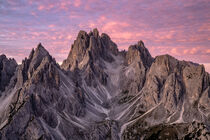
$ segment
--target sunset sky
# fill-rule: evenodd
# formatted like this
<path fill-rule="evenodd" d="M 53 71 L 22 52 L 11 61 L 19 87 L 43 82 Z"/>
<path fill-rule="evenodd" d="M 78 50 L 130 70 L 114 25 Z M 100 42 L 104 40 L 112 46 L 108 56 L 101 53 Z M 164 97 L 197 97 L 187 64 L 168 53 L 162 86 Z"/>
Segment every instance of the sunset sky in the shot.
<path fill-rule="evenodd" d="M 107 33 L 118 46 L 120 50 L 127 49 L 129 45 L 135 44 L 139 40 L 143 40 L 153 57 L 163 54 L 169 54 L 181 60 L 190 60 L 199 63 L 205 63 L 207 69 L 210 73 L 210 0 L 73 0 L 0 0 L 0 54 L 4 53 L 9 57 L 13 57 L 20 63 L 24 58 L 28 56 L 32 48 L 35 48 L 40 41 L 55 59 L 56 58 L 57 62 L 61 62 L 67 57 L 70 47 L 80 30 L 84 30 L 88 32 L 97 27 L 100 33 L 104 32 Z"/>

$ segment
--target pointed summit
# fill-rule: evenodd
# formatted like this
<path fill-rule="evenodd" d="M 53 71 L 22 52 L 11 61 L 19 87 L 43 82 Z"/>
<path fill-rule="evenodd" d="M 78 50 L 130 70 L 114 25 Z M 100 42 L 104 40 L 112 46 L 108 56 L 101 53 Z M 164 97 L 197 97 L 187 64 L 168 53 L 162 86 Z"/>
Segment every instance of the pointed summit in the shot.
<path fill-rule="evenodd" d="M 38 48 L 44 48 L 41 43 L 42 42 L 40 42 L 37 47 Z"/>
<path fill-rule="evenodd" d="M 47 57 L 51 59 L 53 58 L 50 56 L 48 51 L 43 47 L 41 43 L 39 43 L 36 49 L 35 50 L 35 51 L 32 50 L 33 57 L 31 58 L 31 62 L 29 68 L 29 70 L 34 69 L 36 69 L 44 58 L 45 57 Z"/>
<path fill-rule="evenodd" d="M 99 34 L 99 32 L 97 28 L 94 28 L 93 31 L 93 36 L 96 38 L 98 38 Z"/>
<path fill-rule="evenodd" d="M 33 74 L 38 68 L 41 64 L 42 63 L 49 63 L 53 62 L 54 64 L 56 63 L 55 61 L 49 53 L 42 45 L 40 42 L 35 50 L 33 48 L 28 58 L 25 59 L 19 67 L 18 72 L 18 86 L 22 85 L 25 81 L 31 78 Z"/>
<path fill-rule="evenodd" d="M 144 43 L 141 39 L 140 41 L 138 41 L 137 45 L 141 47 L 145 47 Z"/>
<path fill-rule="evenodd" d="M 40 55 L 44 56 L 49 55 L 48 51 L 45 49 L 41 43 L 40 42 L 35 50 L 35 57 L 37 55 L 41 56 Z"/>
<path fill-rule="evenodd" d="M 206 129 L 204 125 L 210 126 L 210 78 L 208 73 L 206 73 L 204 67 L 197 64 L 178 60 L 168 55 L 157 56 L 154 60 L 145 46 L 144 41 L 139 41 L 135 44 L 130 46 L 128 50 L 119 52 L 116 45 L 106 33 L 99 34 L 98 30 L 95 29 L 88 34 L 84 31 L 80 31 L 72 46 L 71 50 L 68 57 L 63 64 L 63 69 L 60 68 L 41 43 L 37 46 L 16 70 L 9 83 L 5 88 L 5 90 L 0 92 L 0 140 L 15 139 L 73 139 L 78 140 L 101 139 L 110 139 L 114 140 L 125 139 L 152 139 L 156 138 L 187 139 L 210 139 L 209 129 Z M 12 69 L 5 60 L 7 56 L 3 55 L 0 57 L 0 91 L 2 82 L 7 81 L 8 72 Z"/>
<path fill-rule="evenodd" d="M 103 45 L 115 55 L 118 55 L 119 50 L 118 49 L 117 44 L 113 42 L 109 36 L 110 35 L 105 34 L 107 33 L 102 33 L 101 36 L 101 38 Z"/>
<path fill-rule="evenodd" d="M 6 55 L 5 54 L 1 54 L 3 55 L 0 55 L 0 60 L 3 61 L 1 60 L 6 59 Z"/>
<path fill-rule="evenodd" d="M 112 54 L 115 55 L 119 54 L 118 53 L 117 45 L 111 40 L 109 36 L 103 33 L 102 34 L 100 37 L 99 32 L 97 28 L 93 29 L 90 33 L 86 34 L 88 33 L 84 31 L 80 31 L 77 37 L 77 38 L 72 45 L 67 59 L 63 61 L 62 68 L 66 69 L 74 69 L 74 67 L 77 60 L 79 66 L 80 65 L 81 67 L 80 63 L 83 62 L 82 67 L 91 61 L 94 61 L 102 59 L 108 62 L 111 62 L 115 60 L 112 58 Z"/>
<path fill-rule="evenodd" d="M 149 67 L 153 61 L 153 59 L 147 48 L 145 46 L 143 42 L 143 41 L 140 40 L 137 44 L 133 45 L 131 45 L 128 49 L 128 51 L 126 55 L 126 62 L 128 65 L 135 61 L 140 61 L 147 67 Z"/>

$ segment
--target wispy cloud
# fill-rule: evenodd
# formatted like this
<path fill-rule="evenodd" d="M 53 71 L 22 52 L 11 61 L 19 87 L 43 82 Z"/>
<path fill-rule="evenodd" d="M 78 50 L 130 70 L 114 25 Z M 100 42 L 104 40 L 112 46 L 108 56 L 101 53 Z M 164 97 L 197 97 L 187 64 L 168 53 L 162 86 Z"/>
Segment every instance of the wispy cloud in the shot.
<path fill-rule="evenodd" d="M 139 40 L 143 40 L 151 53 L 154 56 L 162 54 L 170 54 L 180 59 L 191 60 L 200 63 L 210 63 L 210 13 L 209 9 L 210 5 L 209 0 L 201 0 L 197 1 L 191 0 L 176 0 L 172 1 L 166 0 L 123 0 L 121 1 L 103 0 L 28 0 L 2 0 L 0 3 L 0 53 L 4 53 L 20 61 L 29 54 L 30 50 L 40 42 L 42 42 L 52 55 L 59 61 L 61 61 L 67 57 L 71 45 L 76 37 L 79 30 L 84 30 L 89 31 L 97 26 L 100 32 L 106 32 L 118 45 L 120 49 L 127 49 L 129 45 L 136 43 Z"/>

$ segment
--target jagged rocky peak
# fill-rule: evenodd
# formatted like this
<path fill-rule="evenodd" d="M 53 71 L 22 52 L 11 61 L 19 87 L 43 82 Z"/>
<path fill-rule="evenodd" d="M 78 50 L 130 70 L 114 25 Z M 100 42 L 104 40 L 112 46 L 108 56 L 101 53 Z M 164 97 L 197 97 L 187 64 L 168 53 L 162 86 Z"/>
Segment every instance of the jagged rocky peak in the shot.
<path fill-rule="evenodd" d="M 31 72 L 37 68 L 45 57 L 47 57 L 49 60 L 50 62 L 52 59 L 52 57 L 50 56 L 48 51 L 43 47 L 41 43 L 39 43 L 36 49 L 34 50 L 36 51 L 32 50 L 30 57 L 31 55 L 31 61 L 29 67 L 29 72 Z"/>
<path fill-rule="evenodd" d="M 93 36 L 96 38 L 100 37 L 99 36 L 99 32 L 97 28 L 93 29 Z"/>
<path fill-rule="evenodd" d="M 114 61 L 112 55 L 117 55 L 118 53 L 118 49 L 116 44 L 111 40 L 109 36 L 104 33 L 100 36 L 98 31 L 97 29 L 93 29 L 93 31 L 91 31 L 88 33 L 84 31 L 80 31 L 77 37 L 77 38 L 72 45 L 68 56 L 66 60 L 65 59 L 61 67 L 67 70 L 71 69 L 75 69 L 75 68 L 77 64 L 81 66 L 82 67 L 93 61 L 96 61 L 102 59 L 108 62 L 110 62 Z M 82 63 L 82 64 L 79 63 L 83 62 Z"/>
<path fill-rule="evenodd" d="M 153 62 L 149 71 L 150 76 L 151 75 L 154 75 L 160 79 L 164 80 L 165 79 L 167 78 L 170 73 L 176 72 L 180 72 L 181 68 L 181 63 L 179 63 L 179 61 L 173 57 L 169 55 L 160 55 L 162 56 L 157 56 L 154 60 L 154 62 Z"/>
<path fill-rule="evenodd" d="M 9 84 L 10 80 L 14 74 L 17 66 L 17 62 L 13 59 L 9 58 L 9 59 L 5 56 L 7 55 L 2 54 L 1 56 L 0 54 L 0 92 L 5 90 L 5 87 Z"/>
<path fill-rule="evenodd" d="M 28 58 L 25 58 L 22 63 L 18 68 L 17 83 L 18 86 L 20 86 L 27 80 L 32 80 L 32 78 L 34 82 L 43 77 L 39 77 L 42 76 L 42 73 L 53 70 L 51 71 L 54 72 L 50 75 L 52 75 L 56 74 L 52 67 L 54 67 L 51 65 L 56 65 L 55 59 L 53 58 L 52 57 L 47 50 L 43 47 L 41 43 L 40 42 L 35 50 L 33 48 Z M 45 76 L 44 78 L 46 78 Z"/>
<path fill-rule="evenodd" d="M 203 66 L 188 62 L 178 60 L 168 55 L 157 56 L 154 60 L 142 41 L 130 46 L 128 50 L 119 52 L 116 45 L 107 34 L 103 33 L 100 35 L 97 28 L 90 32 L 80 31 L 70 50 L 68 58 L 64 61 L 61 69 L 43 46 L 39 44 L 36 49 L 32 49 L 30 55 L 18 67 L 14 75 L 0 97 L 0 139 L 4 140 L 9 139 L 71 139 L 76 140 L 99 139 L 111 139 L 115 140 L 124 139 L 191 139 L 195 138 L 202 139 L 209 139 L 209 131 L 205 125 L 209 127 L 210 121 L 210 78 Z M 5 56 L 0 56 L 0 61 L 5 60 Z M 191 123 L 195 120 L 202 123 Z M 2 75 L 2 62 L 0 71 Z"/>
<path fill-rule="evenodd" d="M 101 35 L 101 39 L 104 40 L 102 42 L 104 43 L 104 47 L 105 45 L 108 49 L 109 50 L 115 55 L 118 55 L 119 51 L 118 52 L 118 48 L 116 44 L 117 43 L 114 43 L 111 39 L 106 33 L 102 33 Z"/>
<path fill-rule="evenodd" d="M 152 64 L 153 60 L 153 59 L 147 48 L 145 46 L 143 42 L 144 41 L 139 41 L 137 44 L 133 45 L 131 45 L 128 49 L 128 51 L 126 55 L 126 64 L 128 65 L 134 62 L 134 61 L 137 62 L 135 61 L 140 61 L 142 62 L 144 66 L 148 67 Z"/>

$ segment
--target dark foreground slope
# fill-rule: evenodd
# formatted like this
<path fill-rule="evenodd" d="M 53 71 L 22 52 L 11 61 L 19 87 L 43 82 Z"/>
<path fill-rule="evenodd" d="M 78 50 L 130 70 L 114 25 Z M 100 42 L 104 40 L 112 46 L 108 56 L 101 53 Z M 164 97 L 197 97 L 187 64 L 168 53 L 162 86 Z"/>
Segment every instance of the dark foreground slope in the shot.
<path fill-rule="evenodd" d="M 16 68 L 16 63 L 10 65 L 16 70 L 7 78 L 9 82 L 1 88 L 0 105 L 0 139 L 4 140 L 7 139 L 48 139 L 99 140 L 112 139 L 110 140 L 127 139 L 190 139 L 194 138 L 201 139 L 210 139 L 209 129 L 210 125 L 210 77 L 202 65 L 195 64 L 190 62 L 180 61 L 168 55 L 164 55 L 153 58 L 152 57 L 142 41 L 130 46 L 128 51 L 119 51 L 116 45 L 107 34 L 99 34 L 95 28 L 92 32 L 88 33 L 84 31 L 80 31 L 72 46 L 68 56 L 60 67 L 40 43 L 36 49 L 31 51 L 30 55 Z"/>

